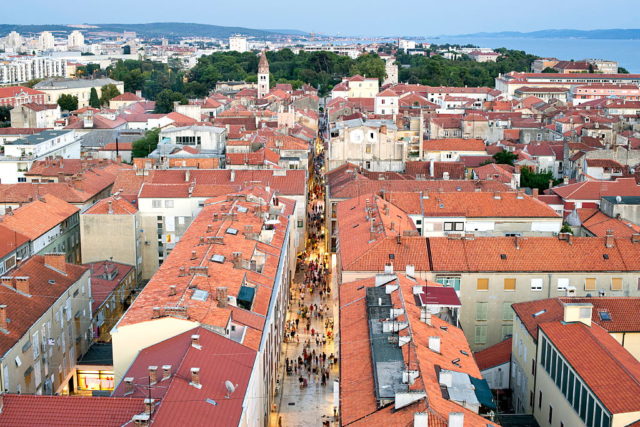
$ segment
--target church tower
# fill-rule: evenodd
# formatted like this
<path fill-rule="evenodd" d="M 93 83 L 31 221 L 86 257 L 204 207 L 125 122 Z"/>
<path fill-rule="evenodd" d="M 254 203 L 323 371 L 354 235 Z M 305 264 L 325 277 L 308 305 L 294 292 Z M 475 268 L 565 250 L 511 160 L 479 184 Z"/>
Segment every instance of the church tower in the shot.
<path fill-rule="evenodd" d="M 269 90 L 269 64 L 266 57 L 266 53 L 263 51 L 261 54 L 258 67 L 257 82 L 258 80 L 258 98 L 264 98 L 268 94 Z"/>

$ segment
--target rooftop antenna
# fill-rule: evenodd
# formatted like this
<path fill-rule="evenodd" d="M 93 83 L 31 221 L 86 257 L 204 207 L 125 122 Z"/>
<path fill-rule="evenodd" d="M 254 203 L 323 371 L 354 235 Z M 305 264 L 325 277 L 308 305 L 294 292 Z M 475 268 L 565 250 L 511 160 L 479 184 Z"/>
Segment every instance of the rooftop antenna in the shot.
<path fill-rule="evenodd" d="M 235 384 L 235 386 L 230 380 L 226 380 L 225 382 L 225 386 L 227 390 L 227 394 L 225 396 L 226 399 L 228 399 L 232 396 L 231 395 L 235 390 L 238 385 L 239 384 Z"/>

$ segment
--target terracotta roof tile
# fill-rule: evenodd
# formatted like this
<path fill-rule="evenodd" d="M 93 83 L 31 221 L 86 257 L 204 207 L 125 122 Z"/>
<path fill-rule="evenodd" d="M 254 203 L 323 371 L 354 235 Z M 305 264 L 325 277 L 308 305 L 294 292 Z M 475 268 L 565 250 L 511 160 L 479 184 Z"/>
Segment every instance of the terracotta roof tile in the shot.
<path fill-rule="evenodd" d="M 2 217 L 3 221 L 3 225 L 27 236 L 29 239 L 34 240 L 64 221 L 79 211 L 79 208 L 55 197 L 51 195 L 48 195 L 25 205 L 13 211 L 11 215 L 6 215 Z"/>
<path fill-rule="evenodd" d="M 486 152 L 486 147 L 484 141 L 480 139 L 468 139 L 451 138 L 447 139 L 441 139 L 423 140 L 423 147 L 425 151 L 473 151 Z"/>
<path fill-rule="evenodd" d="M 474 353 L 474 357 L 478 366 L 481 371 L 507 363 L 511 361 L 512 338 L 510 338 L 476 353 Z"/>
<path fill-rule="evenodd" d="M 15 395 L 11 394 L 3 394 L 3 409 L 0 415 L 0 426 L 22 427 L 47 426 L 73 426 L 82 427 L 90 425 L 95 425 L 117 427 L 130 423 L 133 416 L 145 412 L 144 398 L 123 398 L 80 396 Z"/>

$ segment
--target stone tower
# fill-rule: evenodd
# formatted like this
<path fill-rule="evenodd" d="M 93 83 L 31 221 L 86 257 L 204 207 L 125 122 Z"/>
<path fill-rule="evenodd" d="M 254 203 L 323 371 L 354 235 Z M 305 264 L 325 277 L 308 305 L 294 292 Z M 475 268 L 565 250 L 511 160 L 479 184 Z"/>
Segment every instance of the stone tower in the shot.
<path fill-rule="evenodd" d="M 267 60 L 266 53 L 263 51 L 261 54 L 258 67 L 257 82 L 258 80 L 258 98 L 264 98 L 268 94 L 269 90 L 269 64 Z"/>

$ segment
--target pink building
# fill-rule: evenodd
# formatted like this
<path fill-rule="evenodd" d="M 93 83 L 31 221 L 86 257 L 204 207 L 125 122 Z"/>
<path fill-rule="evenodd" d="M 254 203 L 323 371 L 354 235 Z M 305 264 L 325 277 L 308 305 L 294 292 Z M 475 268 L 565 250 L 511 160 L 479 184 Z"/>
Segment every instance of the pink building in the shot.
<path fill-rule="evenodd" d="M 636 101 L 640 100 L 640 87 L 635 84 L 624 84 L 602 83 L 593 83 L 588 85 L 573 87 L 573 99 L 575 103 L 582 103 L 591 100 L 611 97 L 615 97 L 630 101 Z"/>

